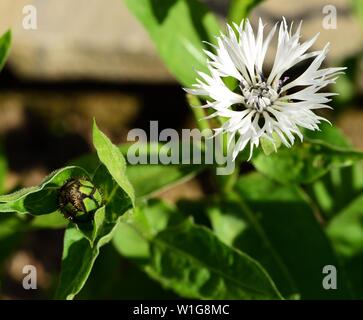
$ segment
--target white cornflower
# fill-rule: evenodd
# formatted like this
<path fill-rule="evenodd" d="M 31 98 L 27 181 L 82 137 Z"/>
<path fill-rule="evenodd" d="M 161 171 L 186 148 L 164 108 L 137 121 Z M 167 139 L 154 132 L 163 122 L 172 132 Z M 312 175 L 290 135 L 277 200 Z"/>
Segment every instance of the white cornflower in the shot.
<path fill-rule="evenodd" d="M 278 136 L 284 145 L 290 147 L 294 144 L 295 135 L 304 140 L 299 127 L 317 131 L 321 120 L 327 120 L 317 115 L 313 111 L 320 108 L 330 108 L 327 104 L 334 93 L 321 92 L 321 89 L 334 82 L 344 68 L 320 68 L 327 54 L 329 43 L 325 46 L 323 50 L 306 53 L 316 40 L 318 35 L 305 42 L 300 43 L 301 22 L 294 34 L 292 30 L 292 23 L 289 28 L 284 18 L 280 24 L 276 24 L 264 39 L 264 26 L 260 18 L 257 35 L 254 35 L 250 22 L 247 20 L 239 25 L 227 26 L 227 34 L 221 34 L 217 39 L 217 45 L 212 45 L 216 53 L 205 51 L 209 58 L 208 62 L 209 74 L 198 72 L 200 78 L 192 89 L 186 89 L 191 94 L 207 97 L 205 108 L 211 108 L 214 112 L 206 118 L 221 117 L 226 119 L 221 128 L 215 129 L 217 134 L 228 133 L 230 142 L 237 137 L 237 141 L 233 148 L 233 159 L 250 143 L 250 159 L 254 148 L 258 147 L 261 138 L 266 138 L 275 143 L 274 135 Z M 278 27 L 278 40 L 275 58 L 272 68 L 268 76 L 263 74 L 263 65 L 268 47 Z M 288 76 L 288 70 L 303 61 L 312 57 L 312 61 L 305 71 L 291 81 Z M 237 89 L 231 90 L 226 84 L 225 77 L 231 77 L 237 80 Z"/>

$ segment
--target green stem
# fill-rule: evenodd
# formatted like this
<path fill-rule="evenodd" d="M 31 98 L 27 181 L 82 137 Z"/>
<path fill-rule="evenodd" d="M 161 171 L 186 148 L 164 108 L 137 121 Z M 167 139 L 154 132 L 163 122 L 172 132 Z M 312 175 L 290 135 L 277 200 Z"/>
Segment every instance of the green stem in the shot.
<path fill-rule="evenodd" d="M 234 187 L 238 179 L 240 171 L 240 167 L 238 162 L 235 169 L 230 175 L 216 175 L 216 178 L 217 184 L 222 195 L 226 195 L 232 192 L 233 192 Z"/>
<path fill-rule="evenodd" d="M 209 123 L 208 120 L 204 119 L 206 115 L 205 114 L 204 109 L 199 107 L 202 105 L 202 104 L 199 98 L 195 96 L 188 94 L 186 95 L 188 103 L 189 104 L 197 124 L 198 130 L 202 131 L 206 129 L 210 129 Z"/>
<path fill-rule="evenodd" d="M 218 176 L 216 176 L 216 180 L 219 188 L 222 193 L 227 194 L 232 191 L 237 180 L 239 176 L 240 171 L 241 159 L 240 157 L 237 157 L 235 165 L 235 169 L 232 174 L 223 176 L 224 175 Z M 228 149 L 228 135 L 229 134 L 225 133 L 219 136 L 220 142 L 220 146 L 219 144 L 220 149 L 217 155 L 220 154 L 225 157 L 229 156 L 230 151 Z M 218 119 L 220 123 L 221 127 L 223 124 L 228 120 L 225 118 L 219 117 Z"/>

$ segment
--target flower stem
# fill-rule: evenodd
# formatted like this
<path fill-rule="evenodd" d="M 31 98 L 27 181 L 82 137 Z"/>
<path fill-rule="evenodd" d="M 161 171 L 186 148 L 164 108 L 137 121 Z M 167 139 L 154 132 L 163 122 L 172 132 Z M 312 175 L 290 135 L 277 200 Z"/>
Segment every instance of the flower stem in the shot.
<path fill-rule="evenodd" d="M 205 119 L 204 119 L 206 115 L 205 114 L 204 109 L 199 107 L 203 105 L 202 104 L 199 98 L 193 95 L 188 94 L 186 95 L 188 103 L 190 106 L 195 119 L 199 130 L 202 131 L 206 129 L 210 129 L 209 122 Z"/>
<path fill-rule="evenodd" d="M 236 163 L 236 166 L 234 170 L 231 174 L 227 175 L 216 175 L 216 179 L 220 192 L 224 195 L 226 195 L 232 192 L 238 179 L 240 171 L 240 168 L 239 163 Z"/>

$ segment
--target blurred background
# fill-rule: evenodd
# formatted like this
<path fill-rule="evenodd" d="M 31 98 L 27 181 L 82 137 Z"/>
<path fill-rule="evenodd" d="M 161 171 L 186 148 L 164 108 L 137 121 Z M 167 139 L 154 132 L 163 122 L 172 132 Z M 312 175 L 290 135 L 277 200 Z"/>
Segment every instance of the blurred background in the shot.
<path fill-rule="evenodd" d="M 125 143 L 128 130 L 136 127 L 148 130 L 150 120 L 158 120 L 160 128 L 188 128 L 194 126 L 182 89 L 164 67 L 144 29 L 128 11 L 122 0 L 0 0 L 0 34 L 11 28 L 13 36 L 11 53 L 7 64 L 0 76 L 0 142 L 8 164 L 4 193 L 16 188 L 38 184 L 49 172 L 64 165 L 72 159 L 92 150 L 90 133 L 92 117 L 96 118 L 100 127 L 110 136 L 114 143 Z M 363 0 L 306 0 L 302 1 L 266 0 L 253 11 L 251 19 L 255 25 L 258 17 L 262 17 L 264 22 L 271 25 L 285 16 L 288 21 L 304 21 L 302 38 L 307 39 L 320 32 L 320 37 L 313 47 L 318 50 L 330 41 L 331 47 L 327 62 L 329 66 L 343 65 L 348 67 L 347 74 L 340 79 L 335 89 L 341 94 L 334 102 L 335 112 L 327 114 L 344 132 L 357 148 L 363 149 L 363 71 L 363 17 L 359 17 L 359 8 L 363 6 Z M 1 267 L 0 299 L 43 298 L 53 289 L 55 276 L 59 270 L 62 245 L 62 231 L 38 231 L 13 240 L 18 249 L 4 260 Z M 103 272 L 100 266 L 116 255 L 111 247 L 106 247 L 102 257 L 97 263 L 90 281 L 79 298 L 160 298 L 173 296 L 119 258 L 119 264 L 108 267 L 109 273 L 116 278 L 111 288 L 97 282 L 97 272 Z M 181 197 L 193 199 L 203 197 L 203 191 L 196 179 L 161 194 L 164 199 L 175 201 Z M 21 285 L 22 267 L 25 263 L 38 266 L 39 290 L 24 291 Z M 23 7 L 32 4 L 37 10 L 37 30 L 27 30 L 23 29 Z M 337 9 L 337 29 L 324 29 L 322 25 L 325 14 L 323 8 L 328 5 Z M 226 15 L 228 0 L 204 0 L 206 4 L 216 12 L 222 23 Z M 150 289 L 140 293 L 134 284 L 136 280 L 149 283 Z"/>

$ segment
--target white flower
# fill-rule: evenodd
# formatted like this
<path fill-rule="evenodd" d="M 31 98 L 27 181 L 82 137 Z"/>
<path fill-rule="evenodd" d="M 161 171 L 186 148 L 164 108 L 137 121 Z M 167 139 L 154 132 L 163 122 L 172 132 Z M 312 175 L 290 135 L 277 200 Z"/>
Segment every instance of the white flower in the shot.
<path fill-rule="evenodd" d="M 222 117 L 226 119 L 221 128 L 215 129 L 217 134 L 229 133 L 229 142 L 237 138 L 236 143 L 233 148 L 233 160 L 250 143 L 250 159 L 254 148 L 258 147 L 261 138 L 266 138 L 275 143 L 274 135 L 278 136 L 284 145 L 290 147 L 294 144 L 295 135 L 304 140 L 299 127 L 318 131 L 321 120 L 327 120 L 315 114 L 313 110 L 321 108 L 330 108 L 326 105 L 331 99 L 332 93 L 321 92 L 321 89 L 334 82 L 344 68 L 320 68 L 327 54 L 329 43 L 325 46 L 323 50 L 307 53 L 317 38 L 318 34 L 310 40 L 300 43 L 301 22 L 294 34 L 292 30 L 292 23 L 289 28 L 284 18 L 280 24 L 276 24 L 264 39 L 264 26 L 260 18 L 257 35 L 254 35 L 250 22 L 247 20 L 239 25 L 227 26 L 227 35 L 221 34 L 217 39 L 217 45 L 212 45 L 216 53 L 205 51 L 209 58 L 208 62 L 209 74 L 198 72 L 200 78 L 192 89 L 185 90 L 192 94 L 207 97 L 207 104 L 202 107 L 211 109 L 215 112 L 205 118 Z M 278 40 L 275 58 L 270 74 L 266 77 L 263 73 L 263 65 L 267 50 L 278 27 Z M 297 64 L 312 57 L 312 62 L 303 73 L 293 80 L 288 79 L 288 70 Z M 232 77 L 236 79 L 238 84 L 237 89 L 231 91 L 223 80 L 227 77 Z"/>

